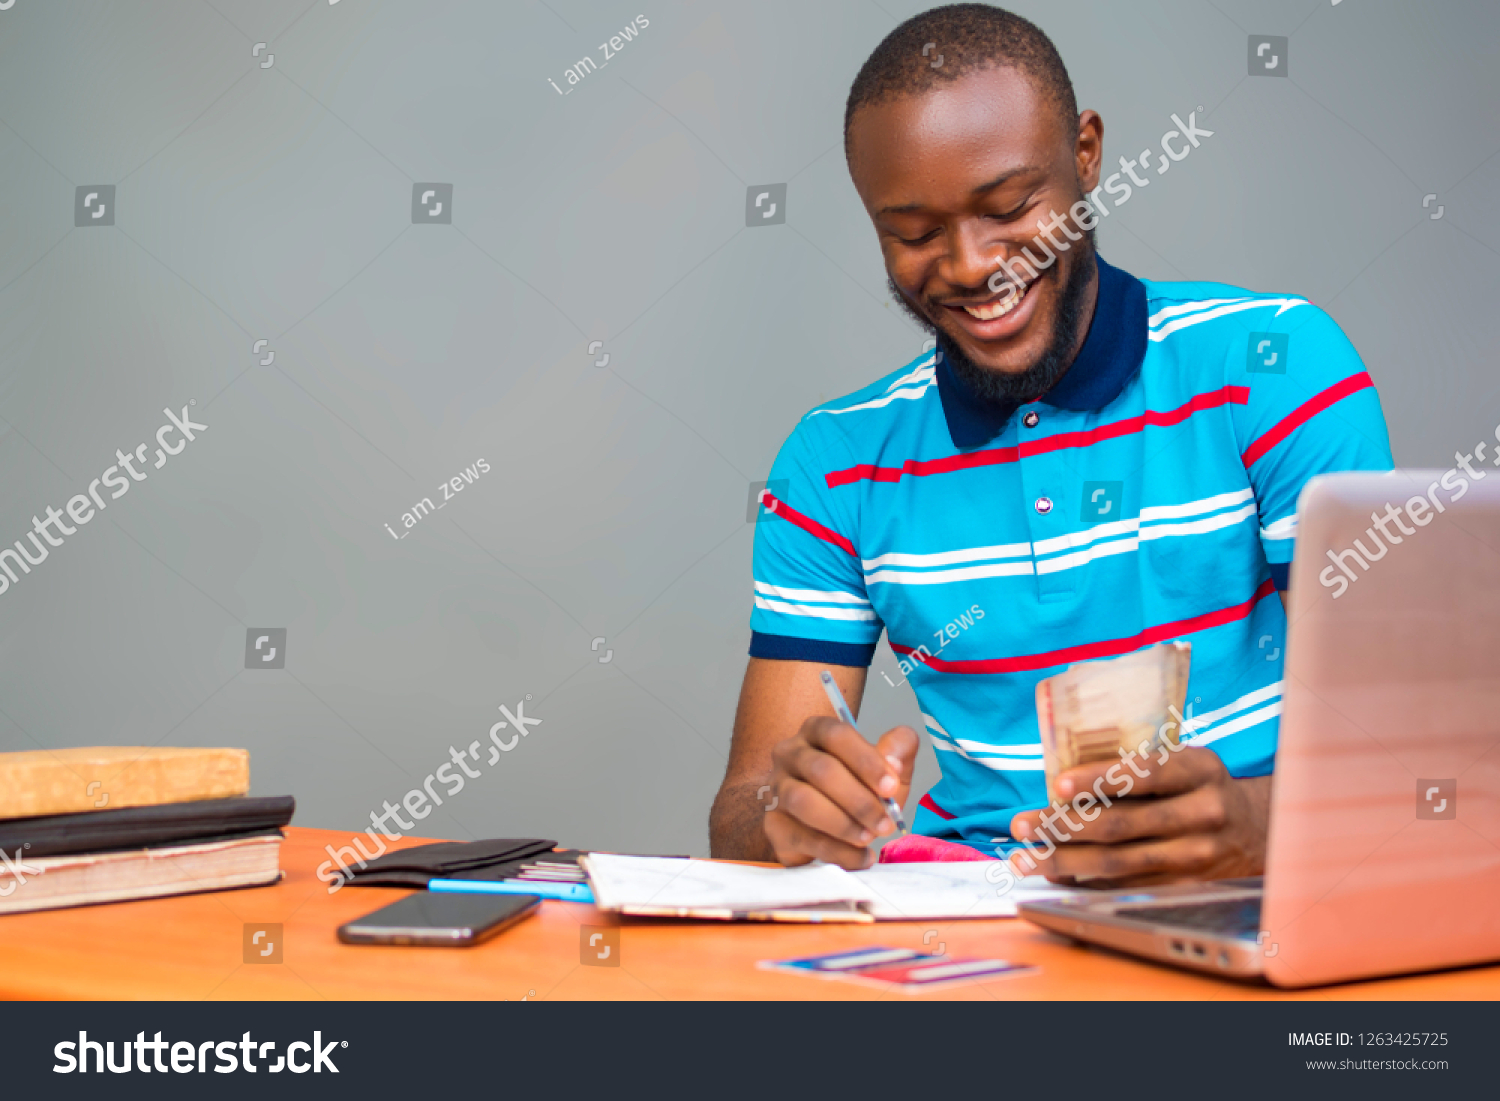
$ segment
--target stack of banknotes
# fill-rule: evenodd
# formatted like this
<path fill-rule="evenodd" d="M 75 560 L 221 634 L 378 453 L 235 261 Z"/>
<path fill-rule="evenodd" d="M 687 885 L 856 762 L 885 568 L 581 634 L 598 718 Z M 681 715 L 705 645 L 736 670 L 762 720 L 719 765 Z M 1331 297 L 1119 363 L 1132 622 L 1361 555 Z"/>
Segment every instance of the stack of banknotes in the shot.
<path fill-rule="evenodd" d="M 1061 802 L 1055 780 L 1062 771 L 1081 765 L 1121 760 L 1121 754 L 1150 753 L 1165 741 L 1176 744 L 1187 687 L 1192 644 L 1172 641 L 1116 658 L 1075 664 L 1062 673 L 1041 680 L 1035 688 L 1049 801 Z"/>

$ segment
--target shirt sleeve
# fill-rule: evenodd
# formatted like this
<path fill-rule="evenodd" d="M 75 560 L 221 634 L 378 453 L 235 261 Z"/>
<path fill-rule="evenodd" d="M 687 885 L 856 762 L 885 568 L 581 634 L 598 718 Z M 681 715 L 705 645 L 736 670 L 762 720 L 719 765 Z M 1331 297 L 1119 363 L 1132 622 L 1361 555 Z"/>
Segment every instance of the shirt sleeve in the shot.
<path fill-rule="evenodd" d="M 1250 332 L 1243 381 L 1249 388 L 1248 404 L 1235 409 L 1237 435 L 1258 506 L 1262 547 L 1278 589 L 1285 590 L 1295 545 L 1297 500 L 1307 481 L 1316 475 L 1340 471 L 1389 470 L 1393 466 L 1386 424 L 1375 387 L 1353 346 L 1334 321 L 1320 308 L 1306 303 L 1257 322 L 1266 331 Z"/>
<path fill-rule="evenodd" d="M 823 477 L 827 454 L 843 444 L 819 439 L 804 420 L 781 448 L 757 507 L 753 563 L 752 657 L 868 667 L 883 629 L 867 593 L 856 541 L 855 516 L 847 504 L 835 500 Z"/>

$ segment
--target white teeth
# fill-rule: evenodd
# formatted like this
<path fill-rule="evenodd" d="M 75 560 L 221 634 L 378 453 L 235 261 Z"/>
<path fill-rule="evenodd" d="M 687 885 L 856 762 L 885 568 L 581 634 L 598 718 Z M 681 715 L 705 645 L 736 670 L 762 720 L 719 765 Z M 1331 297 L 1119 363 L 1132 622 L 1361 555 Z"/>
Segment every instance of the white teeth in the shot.
<path fill-rule="evenodd" d="M 993 303 L 982 307 L 963 307 L 969 314 L 979 320 L 991 320 L 1006 315 L 1019 305 L 1029 291 L 1029 285 L 1019 293 L 1002 297 Z"/>

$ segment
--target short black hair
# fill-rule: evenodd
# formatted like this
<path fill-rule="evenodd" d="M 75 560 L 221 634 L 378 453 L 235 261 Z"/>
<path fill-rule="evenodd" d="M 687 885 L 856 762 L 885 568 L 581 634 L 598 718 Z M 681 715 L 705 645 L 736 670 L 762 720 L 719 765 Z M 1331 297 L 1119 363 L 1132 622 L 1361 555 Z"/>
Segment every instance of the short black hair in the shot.
<path fill-rule="evenodd" d="M 851 87 L 846 106 L 843 134 L 847 158 L 851 122 L 858 109 L 900 97 L 922 93 L 940 84 L 950 83 L 976 70 L 1011 66 L 1026 75 L 1072 128 L 1079 117 L 1072 83 L 1060 55 L 1047 35 L 1033 23 L 1013 13 L 984 3 L 957 3 L 931 9 L 901 23 L 882 40 L 862 66 Z"/>

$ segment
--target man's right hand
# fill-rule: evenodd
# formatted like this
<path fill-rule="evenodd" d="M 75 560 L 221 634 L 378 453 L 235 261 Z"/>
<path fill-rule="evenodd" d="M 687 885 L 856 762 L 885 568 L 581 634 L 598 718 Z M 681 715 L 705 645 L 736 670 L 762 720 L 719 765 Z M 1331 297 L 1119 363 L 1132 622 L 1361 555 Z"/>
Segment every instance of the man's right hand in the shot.
<path fill-rule="evenodd" d="M 780 863 L 791 867 L 817 859 L 853 870 L 869 867 L 876 859 L 870 843 L 895 830 L 882 800 L 889 795 L 903 806 L 909 792 L 919 741 L 911 727 L 893 727 L 872 746 L 857 730 L 831 716 L 807 717 L 796 734 L 777 743 L 772 751 L 771 794 L 773 808 L 764 814 L 764 831 Z"/>

